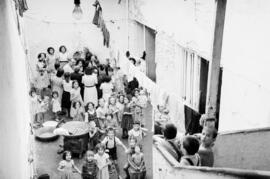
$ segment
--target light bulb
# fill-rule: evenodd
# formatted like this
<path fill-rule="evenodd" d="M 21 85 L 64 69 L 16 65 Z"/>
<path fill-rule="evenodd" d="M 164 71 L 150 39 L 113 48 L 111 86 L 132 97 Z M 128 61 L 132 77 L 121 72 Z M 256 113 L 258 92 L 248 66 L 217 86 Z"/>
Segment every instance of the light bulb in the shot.
<path fill-rule="evenodd" d="M 83 16 L 83 12 L 79 4 L 76 5 L 76 3 L 73 11 L 73 13 L 72 11 L 73 16 L 76 20 L 80 20 L 82 17 Z"/>

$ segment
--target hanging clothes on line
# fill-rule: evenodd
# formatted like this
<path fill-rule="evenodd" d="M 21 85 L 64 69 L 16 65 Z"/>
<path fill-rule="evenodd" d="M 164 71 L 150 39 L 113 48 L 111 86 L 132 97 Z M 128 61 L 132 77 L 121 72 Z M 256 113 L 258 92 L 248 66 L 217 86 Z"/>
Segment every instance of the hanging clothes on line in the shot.
<path fill-rule="evenodd" d="M 99 21 L 100 17 L 101 19 L 102 9 L 98 0 L 96 0 L 94 4 L 93 5 L 95 8 L 95 12 L 94 17 L 92 21 L 93 24 L 98 26 L 99 27 L 100 26 Z"/>
<path fill-rule="evenodd" d="M 26 0 L 14 0 L 16 9 L 20 10 L 19 11 L 19 15 L 22 17 L 23 17 L 23 13 L 27 10 L 28 10 L 28 8 Z"/>

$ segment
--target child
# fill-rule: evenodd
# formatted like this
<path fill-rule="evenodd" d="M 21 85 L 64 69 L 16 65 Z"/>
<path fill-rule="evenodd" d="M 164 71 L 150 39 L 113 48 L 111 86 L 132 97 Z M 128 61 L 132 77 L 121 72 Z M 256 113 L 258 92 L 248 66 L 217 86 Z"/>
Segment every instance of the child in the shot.
<path fill-rule="evenodd" d="M 77 102 L 73 102 L 71 109 L 70 115 L 73 119 L 75 121 L 84 121 L 84 108 L 82 107 L 82 103 L 79 101 L 75 101 Z"/>
<path fill-rule="evenodd" d="M 100 98 L 99 101 L 99 105 L 96 111 L 97 115 L 98 120 L 99 119 L 103 119 L 104 121 L 105 117 L 105 114 L 108 113 L 108 110 L 105 104 L 105 102 L 104 98 Z"/>
<path fill-rule="evenodd" d="M 120 95 L 119 97 L 116 105 L 119 111 L 118 112 L 118 118 L 120 123 L 121 123 L 123 114 L 124 106 L 124 98 L 125 96 L 124 95 Z"/>
<path fill-rule="evenodd" d="M 111 159 L 116 163 L 117 157 L 117 145 L 121 146 L 126 152 L 127 150 L 127 149 L 125 145 L 120 141 L 120 139 L 115 136 L 115 132 L 113 128 L 108 128 L 107 132 L 107 136 L 103 139 L 102 144 L 104 144 L 106 148 L 108 151 L 108 153 Z"/>
<path fill-rule="evenodd" d="M 139 121 L 141 126 L 144 127 L 145 125 L 144 115 L 143 114 L 142 107 L 138 105 L 135 105 L 134 114 L 134 121 Z"/>
<path fill-rule="evenodd" d="M 201 159 L 201 166 L 204 166 L 213 167 L 214 161 L 214 155 L 212 150 L 212 146 L 213 146 L 217 136 L 217 130 L 213 127 L 204 127 L 201 136 L 201 144 L 198 153 Z"/>
<path fill-rule="evenodd" d="M 96 126 L 96 123 L 93 121 L 92 120 L 89 124 L 89 148 L 90 150 L 94 150 L 97 144 L 101 142 L 102 133 L 99 130 Z"/>
<path fill-rule="evenodd" d="M 203 114 L 200 119 L 200 124 L 202 127 L 206 127 L 204 126 L 209 127 L 214 127 L 215 128 L 216 121 L 215 117 L 211 117 L 205 114 Z"/>
<path fill-rule="evenodd" d="M 43 95 L 50 84 L 48 73 L 44 70 L 40 69 L 37 74 L 34 80 L 34 85 L 37 90 L 37 93 L 41 95 Z"/>
<path fill-rule="evenodd" d="M 72 83 L 72 88 L 70 92 L 70 94 L 71 106 L 74 102 L 78 101 L 82 103 L 83 103 L 83 102 L 80 91 L 81 91 L 80 86 L 79 88 L 79 84 L 77 80 L 74 80 Z"/>
<path fill-rule="evenodd" d="M 124 99 L 124 106 L 122 119 L 121 126 L 123 131 L 122 134 L 122 138 L 127 138 L 128 136 L 128 132 L 131 128 L 132 130 L 133 124 L 133 117 L 131 112 L 131 108 L 129 100 L 126 96 Z"/>
<path fill-rule="evenodd" d="M 76 172 L 81 173 L 79 169 L 75 166 L 74 161 L 72 159 L 71 152 L 69 151 L 65 151 L 63 154 L 63 159 L 59 164 L 58 168 L 56 169 L 59 170 L 61 173 L 61 179 L 69 179 L 74 178 L 73 169 L 77 170 L 76 171 Z"/>
<path fill-rule="evenodd" d="M 85 113 L 85 122 L 89 122 L 93 121 L 96 122 L 97 120 L 97 118 L 95 108 L 94 103 L 90 102 L 88 104 L 87 102 Z"/>
<path fill-rule="evenodd" d="M 114 119 L 112 114 L 106 114 L 105 117 L 106 117 L 105 122 L 105 127 L 104 125 L 105 129 L 112 128 L 115 130 L 116 130 L 118 126 L 117 122 L 115 118 Z"/>
<path fill-rule="evenodd" d="M 36 121 L 38 110 L 38 99 L 35 89 L 32 89 L 29 94 L 30 94 L 30 103 L 31 107 L 30 105 L 31 115 L 31 124 L 35 123 L 33 122 Z"/>
<path fill-rule="evenodd" d="M 90 150 L 89 149 L 86 153 L 86 159 L 84 163 L 83 162 L 82 171 L 82 179 L 97 179 L 98 169 L 97 162 L 94 157 L 94 152 Z"/>
<path fill-rule="evenodd" d="M 127 157 L 128 161 L 125 165 L 124 168 L 123 168 L 126 174 L 126 178 L 130 178 L 129 172 L 128 170 L 130 166 L 130 164 L 128 163 L 132 162 L 131 158 L 132 156 L 135 152 L 135 147 L 137 143 L 137 142 L 136 138 L 130 138 L 129 141 L 129 147 L 127 151 Z"/>
<path fill-rule="evenodd" d="M 113 115 L 114 121 L 115 119 L 118 123 L 119 122 L 118 118 L 118 114 L 119 110 L 116 104 L 116 98 L 114 97 L 110 97 L 109 100 L 108 108 L 108 112 Z"/>
<path fill-rule="evenodd" d="M 59 113 L 62 111 L 61 106 L 59 100 L 59 95 L 57 91 L 53 91 L 52 94 L 52 98 L 51 103 L 52 107 L 52 111 L 54 115 L 55 120 L 58 122 L 59 120 Z"/>
<path fill-rule="evenodd" d="M 182 166 L 200 166 L 201 164 L 200 158 L 198 154 L 197 154 L 200 145 L 198 140 L 193 136 L 185 136 L 183 139 L 181 147 L 181 152 L 182 150 L 183 156 L 181 157 L 180 164 Z"/>
<path fill-rule="evenodd" d="M 145 135 L 144 132 L 148 131 L 147 129 L 143 128 L 140 126 L 140 122 L 139 121 L 135 121 L 133 125 L 133 127 L 128 133 L 129 138 L 136 138 L 137 142 L 137 143 L 141 143 L 142 140 L 144 135 Z"/>
<path fill-rule="evenodd" d="M 130 173 L 131 179 L 144 179 L 146 174 L 146 170 L 145 165 L 143 152 L 142 154 L 140 147 L 137 144 L 135 147 L 135 153 L 132 155 L 130 165 L 129 171 Z"/>
<path fill-rule="evenodd" d="M 144 90 L 142 88 L 139 93 L 138 100 L 139 105 L 143 108 L 146 108 L 147 106 L 147 104 L 148 100 Z"/>
<path fill-rule="evenodd" d="M 95 160 L 97 161 L 97 165 L 99 170 L 97 176 L 98 179 L 109 179 L 109 173 L 108 166 L 110 163 L 109 156 L 106 152 L 105 154 L 105 146 L 101 144 L 97 144 L 96 149 L 97 147 L 97 154 L 94 155 Z"/>

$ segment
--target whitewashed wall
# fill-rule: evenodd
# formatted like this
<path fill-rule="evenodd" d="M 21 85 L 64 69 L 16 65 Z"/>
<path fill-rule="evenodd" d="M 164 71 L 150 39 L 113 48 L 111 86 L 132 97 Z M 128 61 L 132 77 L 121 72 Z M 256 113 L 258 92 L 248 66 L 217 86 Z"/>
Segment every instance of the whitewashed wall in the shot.
<path fill-rule="evenodd" d="M 224 66 L 223 82 L 221 100 L 220 123 L 220 131 L 265 127 L 270 127 L 270 83 L 269 56 L 267 53 L 269 50 L 270 32 L 270 27 L 268 23 L 270 20 L 270 2 L 267 0 L 237 0 L 239 1 L 228 0 L 226 12 L 222 58 L 222 66 Z"/>
<path fill-rule="evenodd" d="M 1 155 L 0 170 L 0 178 L 3 179 L 20 179 L 18 178 L 26 179 L 30 177 L 28 158 L 30 126 L 29 127 L 30 118 L 28 98 L 28 84 L 26 71 L 25 56 L 24 49 L 22 45 L 23 44 L 20 39 L 17 27 L 17 20 L 15 12 L 15 7 L 13 1 L 4 0 L 0 2 L 0 40 L 2 45 L 0 49 L 1 57 L 1 65 L 0 72 L 1 76 L 0 85 L 0 111 L 1 115 L 0 120 L 0 151 Z"/>

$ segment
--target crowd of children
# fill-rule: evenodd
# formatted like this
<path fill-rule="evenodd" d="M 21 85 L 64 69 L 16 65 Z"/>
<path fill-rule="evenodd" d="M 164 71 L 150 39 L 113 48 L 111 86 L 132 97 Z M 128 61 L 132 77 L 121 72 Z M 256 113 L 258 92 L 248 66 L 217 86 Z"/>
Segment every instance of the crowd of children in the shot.
<path fill-rule="evenodd" d="M 141 143 L 148 130 L 144 128 L 145 124 L 145 119 L 143 113 L 143 109 L 147 107 L 147 97 L 144 89 L 135 84 L 134 79 L 130 82 L 127 81 L 125 75 L 121 73 L 121 69 L 115 65 L 112 66 L 109 59 L 103 64 L 86 48 L 81 51 L 75 52 L 73 57 L 69 57 L 66 46 L 60 46 L 58 55 L 52 47 L 47 48 L 47 53 L 41 53 L 38 55 L 37 70 L 36 76 L 32 84 L 32 88 L 30 92 L 32 121 L 32 127 L 37 128 L 42 127 L 43 123 L 48 120 L 54 120 L 60 122 L 72 120 L 85 122 L 89 127 L 89 146 L 81 172 L 75 165 L 70 151 L 64 151 L 63 156 L 63 161 L 60 162 L 58 169 L 61 173 L 62 179 L 71 178 L 74 170 L 80 174 L 85 179 L 90 178 L 109 179 L 115 174 L 116 178 L 120 177 L 119 172 L 119 167 L 117 161 L 117 146 L 121 146 L 127 154 L 128 161 L 125 170 L 129 178 L 144 178 L 146 171 L 142 150 Z M 120 139 L 115 136 L 116 132 L 122 133 L 122 139 L 128 139 L 130 145 L 128 149 Z"/>
<path fill-rule="evenodd" d="M 177 135 L 177 129 L 175 125 L 170 121 L 169 113 L 167 109 L 163 106 L 158 105 L 155 114 L 155 135 L 153 138 L 156 143 L 164 147 L 180 164 L 180 166 L 200 166 L 213 167 L 214 163 L 214 156 L 212 148 L 216 139 L 217 135 L 217 130 L 215 126 L 216 120 L 214 117 L 211 117 L 204 114 L 200 120 L 200 124 L 203 129 L 201 133 L 190 135 L 189 134 L 182 136 Z"/>

